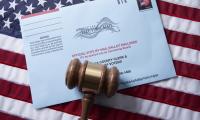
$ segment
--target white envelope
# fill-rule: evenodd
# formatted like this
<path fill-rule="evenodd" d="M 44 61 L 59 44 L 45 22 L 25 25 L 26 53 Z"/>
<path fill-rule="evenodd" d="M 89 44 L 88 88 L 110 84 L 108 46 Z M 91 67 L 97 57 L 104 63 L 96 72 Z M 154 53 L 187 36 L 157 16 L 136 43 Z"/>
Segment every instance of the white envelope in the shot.
<path fill-rule="evenodd" d="M 81 98 L 81 95 L 77 89 L 69 90 L 65 84 L 65 74 L 70 60 L 74 58 L 78 58 L 82 61 L 89 60 L 93 62 L 106 64 L 108 67 L 115 66 L 120 70 L 120 84 L 119 89 L 127 88 L 135 86 L 169 78 L 175 76 L 175 71 L 169 49 L 165 36 L 155 0 L 152 0 L 149 4 L 140 2 L 142 1 L 130 0 L 121 1 L 115 0 L 98 0 L 90 2 L 66 7 L 59 10 L 53 10 L 28 16 L 24 16 L 21 22 L 22 33 L 24 42 L 24 47 L 29 74 L 33 105 L 37 108 L 39 108 L 79 99 Z"/>

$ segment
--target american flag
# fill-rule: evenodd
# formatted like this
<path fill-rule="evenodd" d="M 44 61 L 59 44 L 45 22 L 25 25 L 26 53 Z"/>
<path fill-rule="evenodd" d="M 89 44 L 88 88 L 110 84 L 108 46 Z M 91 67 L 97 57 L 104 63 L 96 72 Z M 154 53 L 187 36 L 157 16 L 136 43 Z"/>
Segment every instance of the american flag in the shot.
<path fill-rule="evenodd" d="M 97 101 L 97 104 L 92 109 L 89 118 L 96 120 L 128 120 L 159 119 L 182 120 L 200 120 L 200 0 L 157 0 L 157 2 L 167 38 L 178 77 L 159 82 L 140 86 L 119 91 L 115 97 L 115 98 L 110 99 L 103 103 Z M 53 9 L 85 2 L 88 0 L 8 0 L 0 0 L 0 119 L 3 120 L 7 119 L 12 120 L 30 119 L 41 120 L 70 120 L 79 118 L 81 110 L 81 103 L 79 100 L 54 106 L 39 110 L 34 109 L 32 105 L 32 101 L 29 84 L 27 78 L 27 71 L 25 58 L 23 50 L 23 44 L 19 24 L 21 16 L 47 10 Z"/>

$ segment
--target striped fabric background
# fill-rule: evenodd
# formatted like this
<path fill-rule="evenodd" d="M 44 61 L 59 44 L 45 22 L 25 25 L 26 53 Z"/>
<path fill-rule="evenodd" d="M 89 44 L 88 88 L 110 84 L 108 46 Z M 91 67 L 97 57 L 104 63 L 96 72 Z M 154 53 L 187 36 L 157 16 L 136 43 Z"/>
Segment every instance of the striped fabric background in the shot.
<path fill-rule="evenodd" d="M 173 57 L 174 63 L 178 77 L 164 81 L 136 87 L 124 90 L 118 92 L 115 98 L 107 99 L 106 102 L 98 101 L 92 110 L 89 118 L 96 120 L 144 120 L 153 119 L 188 120 L 200 120 L 200 0 L 157 0 L 157 2 L 163 23 L 170 49 Z M 46 120 L 76 120 L 80 114 L 81 102 L 79 101 L 75 101 L 39 110 L 35 110 L 32 106 L 31 94 L 29 84 L 27 78 L 27 72 L 22 40 L 20 37 L 16 37 L 6 33 L 1 32 L 0 35 L 0 120 L 19 120 L 23 119 Z M 62 3 L 67 2 L 71 3 L 78 0 L 63 0 Z M 4 25 L 5 21 L 0 18 L 0 24 Z M 4 0 L 0 0 L 0 6 L 2 5 Z M 0 12 L 0 16 L 5 13 Z M 30 0 L 25 0 L 23 1 L 27 2 Z M 0 29 L 4 29 L 1 26 Z"/>

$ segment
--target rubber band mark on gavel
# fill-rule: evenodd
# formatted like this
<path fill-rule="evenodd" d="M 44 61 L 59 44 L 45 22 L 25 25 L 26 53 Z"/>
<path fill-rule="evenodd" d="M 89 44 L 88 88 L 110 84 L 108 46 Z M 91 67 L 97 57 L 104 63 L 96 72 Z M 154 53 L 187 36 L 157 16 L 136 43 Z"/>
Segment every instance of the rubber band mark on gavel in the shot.
<path fill-rule="evenodd" d="M 103 93 L 107 96 L 110 97 L 114 95 L 118 87 L 118 82 L 119 72 L 117 68 L 115 67 L 113 67 L 109 69 L 104 65 L 100 64 L 96 64 L 86 61 L 82 64 L 78 59 L 74 59 L 69 64 L 66 76 L 66 84 L 69 89 L 71 89 L 75 87 L 76 86 L 78 86 L 79 90 L 84 93 L 84 96 L 82 100 L 82 109 L 81 118 L 78 120 L 87 120 L 89 110 L 94 101 L 95 95 L 97 95 L 101 93 Z"/>

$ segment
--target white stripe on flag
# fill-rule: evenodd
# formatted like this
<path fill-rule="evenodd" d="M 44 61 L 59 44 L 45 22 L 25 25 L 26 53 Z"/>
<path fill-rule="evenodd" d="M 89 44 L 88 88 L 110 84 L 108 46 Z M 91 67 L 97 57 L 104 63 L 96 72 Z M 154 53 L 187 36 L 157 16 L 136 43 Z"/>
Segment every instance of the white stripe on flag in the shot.
<path fill-rule="evenodd" d="M 200 116 L 200 113 L 198 112 L 183 108 L 165 104 L 163 103 L 156 102 L 139 98 L 137 98 L 130 96 L 120 94 L 116 94 L 116 95 L 110 98 L 111 99 L 106 98 L 102 99 L 96 99 L 97 101 L 96 103 L 104 106 L 108 106 L 113 108 L 120 109 L 131 112 L 151 116 L 162 119 L 179 120 L 199 120 Z"/>
<path fill-rule="evenodd" d="M 0 48 L 6 50 L 11 51 L 22 54 L 24 53 L 23 50 L 23 43 L 22 39 L 19 39 L 12 37 L 6 35 L 0 34 Z"/>
<path fill-rule="evenodd" d="M 200 22 L 197 22 L 189 20 L 176 17 L 168 16 L 170 15 L 161 14 L 162 20 L 163 20 L 163 24 L 166 29 L 172 30 L 185 33 L 189 34 L 196 35 L 200 36 Z"/>
<path fill-rule="evenodd" d="M 40 120 L 76 120 L 80 117 L 69 114 L 61 112 L 47 108 L 39 110 L 34 109 L 32 106 L 32 104 L 17 100 L 6 97 L 0 95 L 0 110 L 6 113 L 18 116 L 24 117 L 29 119 Z"/>
<path fill-rule="evenodd" d="M 173 90 L 182 92 L 191 94 L 200 96 L 200 89 L 199 91 L 200 81 L 195 79 L 179 76 L 178 77 L 169 79 L 167 80 L 162 81 L 151 84 L 151 85 L 163 88 L 165 88 Z"/>
<path fill-rule="evenodd" d="M 160 0 L 163 1 L 175 4 L 189 7 L 196 8 L 200 9 L 200 0 Z"/>
<path fill-rule="evenodd" d="M 29 84 L 27 74 L 27 70 L 22 69 L 15 67 L 9 66 L 4 64 L 0 64 L 0 78 L 6 80 L 11 81 L 9 82 L 13 82 L 19 84 L 27 85 Z"/>
<path fill-rule="evenodd" d="M 200 51 L 192 49 L 179 46 L 170 44 L 170 49 L 172 52 L 171 51 L 174 60 L 176 60 L 188 63 L 200 65 Z"/>

